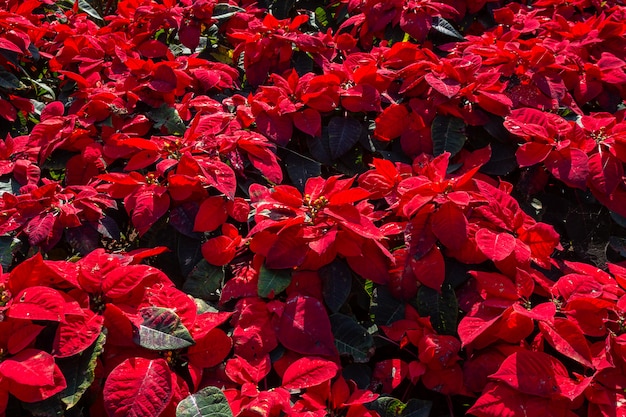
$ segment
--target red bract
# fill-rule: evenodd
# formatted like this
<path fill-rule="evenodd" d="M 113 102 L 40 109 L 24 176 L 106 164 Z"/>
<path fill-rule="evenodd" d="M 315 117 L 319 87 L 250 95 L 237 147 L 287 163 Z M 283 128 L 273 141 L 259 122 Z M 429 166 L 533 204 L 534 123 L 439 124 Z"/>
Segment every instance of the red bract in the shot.
<path fill-rule="evenodd" d="M 258 85 L 265 81 L 268 75 L 273 72 L 280 73 L 287 69 L 293 46 L 297 47 L 304 51 L 316 54 L 324 53 L 327 49 L 322 36 L 318 37 L 302 33 L 298 28 L 309 20 L 307 15 L 300 15 L 292 19 L 279 20 L 268 13 L 263 20 L 253 20 L 249 22 L 247 30 L 235 30 L 228 34 L 236 46 L 233 54 L 236 59 L 243 53 L 244 66 L 248 83 Z"/>
<path fill-rule="evenodd" d="M 359 187 L 351 187 L 355 179 L 342 179 L 335 176 L 325 180 L 315 178 L 309 179 L 306 184 L 304 198 L 296 188 L 282 185 L 271 189 L 257 186 L 251 188 L 252 205 L 256 211 L 255 220 L 257 224 L 250 232 L 252 250 L 265 256 L 267 268 L 287 268 L 300 267 L 304 269 L 317 269 L 333 261 L 338 254 L 345 257 L 353 268 L 365 277 L 381 283 L 386 280 L 386 265 L 391 255 L 382 243 L 384 236 L 371 220 L 372 210 L 368 203 L 363 200 L 369 196 L 369 192 Z M 359 267 L 358 263 L 363 259 L 368 259 L 370 263 L 370 270 Z"/>
<path fill-rule="evenodd" d="M 542 412 L 552 416 L 574 416 L 572 401 L 581 395 L 588 383 L 583 381 L 578 383 L 570 378 L 565 367 L 551 356 L 541 352 L 522 351 L 513 354 L 504 361 L 497 372 L 489 377 L 493 382 L 487 385 L 483 394 L 469 412 L 477 416 L 491 416 L 502 415 L 513 416 L 524 413 Z"/>
<path fill-rule="evenodd" d="M 361 416 L 366 417 L 377 417 L 378 413 L 367 409 L 365 405 L 376 399 L 379 396 L 368 390 L 362 390 L 357 388 L 352 380 L 347 381 L 341 376 L 333 382 L 328 381 L 318 384 L 307 389 L 303 395 L 301 400 L 294 404 L 294 411 L 300 413 L 312 416 L 319 417 L 325 416 L 333 412 L 337 413 L 346 412 L 346 416 L 351 417 Z"/>
<path fill-rule="evenodd" d="M 104 387 L 105 407 L 110 416 L 125 416 L 129 415 L 144 416 L 158 416 L 164 411 L 172 396 L 173 375 L 169 371 L 167 362 L 163 359 L 150 360 L 142 358 L 135 358 L 125 361 L 110 374 Z"/>
<path fill-rule="evenodd" d="M 0 415 L 78 414 L 171 417 L 189 413 L 240 417 L 430 415 L 514 416 L 538 413 L 561 417 L 618 417 L 625 399 L 626 341 L 625 185 L 626 9 L 620 1 L 342 0 L 336 2 L 223 0 L 122 0 L 110 2 L 0 1 L 0 268 Z"/>
<path fill-rule="evenodd" d="M 435 90 L 435 103 L 439 111 L 444 114 L 449 114 L 462 118 L 471 124 L 477 124 L 486 121 L 486 114 L 471 106 L 477 105 L 484 111 L 501 116 L 507 116 L 513 103 L 505 93 L 506 85 L 500 82 L 500 72 L 495 70 L 481 72 L 482 60 L 478 55 L 470 55 L 469 57 L 439 61 L 438 65 L 432 67 L 430 72 L 425 75 L 424 80 Z"/>
<path fill-rule="evenodd" d="M 53 357 L 46 352 L 36 349 L 26 349 L 16 354 L 4 358 L 0 366 L 0 413 L 5 414 L 9 393 L 22 401 L 30 403 L 44 400 L 62 391 L 66 386 L 65 380 Z M 3 350 L 3 356 L 7 354 Z"/>
<path fill-rule="evenodd" d="M 4 141 L 0 142 L 0 175 L 12 174 L 13 176 L 20 185 L 37 184 L 40 178 L 40 169 L 37 164 L 39 152 L 39 148 L 30 146 L 28 136 L 19 136 L 14 138 L 8 135 Z"/>
<path fill-rule="evenodd" d="M 405 318 L 397 321 L 390 325 L 382 328 L 383 332 L 392 340 L 399 343 L 400 348 L 415 352 L 417 359 L 407 363 L 398 359 L 390 360 L 379 363 L 375 369 L 374 379 L 383 384 L 383 391 L 388 392 L 397 387 L 406 378 L 413 384 L 417 384 L 420 379 L 427 388 L 447 395 L 463 393 L 464 389 L 459 378 L 462 374 L 458 353 L 461 347 L 461 343 L 456 337 L 436 334 L 428 318 L 421 318 L 412 307 L 406 306 Z"/>
<path fill-rule="evenodd" d="M 2 234 L 15 231 L 26 234 L 31 245 L 40 246 L 47 250 L 53 247 L 61 238 L 64 228 L 72 228 L 91 223 L 96 229 L 104 216 L 104 210 L 108 208 L 117 208 L 116 203 L 108 196 L 97 191 L 91 186 L 72 186 L 64 188 L 57 183 L 49 182 L 47 184 L 16 196 L 8 193 L 4 193 L 0 202 L 0 208 L 3 218 L 3 222 L 0 226 L 0 230 Z"/>
<path fill-rule="evenodd" d="M 457 16 L 458 11 L 444 2 L 438 2 L 427 0 L 397 0 L 383 4 L 373 1 L 368 1 L 360 3 L 354 2 L 348 2 L 348 11 L 355 14 L 350 18 L 346 20 L 340 28 L 354 26 L 353 33 L 358 32 L 361 41 L 365 47 L 371 45 L 374 36 L 382 36 L 387 25 L 399 25 L 408 34 L 419 42 L 424 41 L 432 25 L 433 17 L 440 16 L 448 18 Z"/>
<path fill-rule="evenodd" d="M 585 188 L 589 173 L 588 158 L 584 149 L 580 149 L 581 145 L 572 136 L 572 126 L 564 119 L 556 115 L 528 108 L 513 111 L 506 119 L 505 126 L 508 130 L 518 136 L 524 137 L 528 141 L 520 147 L 516 154 L 520 166 L 529 166 L 543 161 L 554 176 L 572 187 Z"/>
<path fill-rule="evenodd" d="M 413 278 L 425 285 L 438 290 L 443 282 L 445 272 L 443 260 L 440 250 L 436 245 L 437 240 L 450 249 L 455 250 L 462 248 L 468 238 L 468 220 L 465 213 L 469 211 L 470 207 L 483 202 L 476 192 L 471 178 L 477 171 L 480 165 L 473 167 L 457 177 L 447 177 L 446 172 L 450 157 L 448 152 L 434 159 L 423 156 L 413 162 L 413 176 L 395 174 L 396 178 L 390 178 L 394 174 L 391 167 L 381 164 L 375 165 L 376 174 L 365 174 L 363 183 L 374 191 L 378 188 L 389 194 L 394 208 L 398 215 L 408 220 L 405 232 L 405 241 L 407 249 L 406 264 L 403 274 L 411 274 Z M 388 183 L 381 188 L 377 176 L 386 176 Z M 397 203 L 392 202 L 397 199 Z"/>
<path fill-rule="evenodd" d="M 256 94 L 248 99 L 249 110 L 240 104 L 237 112 L 241 115 L 246 114 L 246 119 L 254 120 L 259 130 L 269 138 L 281 145 L 285 145 L 292 138 L 293 126 L 312 136 L 319 136 L 321 132 L 321 117 L 320 112 L 330 112 L 339 104 L 339 89 L 340 79 L 333 75 L 313 76 L 309 74 L 300 78 L 294 70 L 284 78 L 276 74 L 271 74 L 270 79 L 273 85 L 261 86 Z"/>
<path fill-rule="evenodd" d="M 543 162 L 553 175 L 570 186 L 583 189 L 589 188 L 598 199 L 609 208 L 620 213 L 624 212 L 621 203 L 625 195 L 621 178 L 623 173 L 622 160 L 623 135 L 624 127 L 612 115 L 598 113 L 582 117 L 578 126 L 569 123 L 559 116 L 533 109 L 520 109 L 514 111 L 505 119 L 505 127 L 511 132 L 527 141 L 518 150 L 516 154 L 520 166 L 528 166 Z"/>

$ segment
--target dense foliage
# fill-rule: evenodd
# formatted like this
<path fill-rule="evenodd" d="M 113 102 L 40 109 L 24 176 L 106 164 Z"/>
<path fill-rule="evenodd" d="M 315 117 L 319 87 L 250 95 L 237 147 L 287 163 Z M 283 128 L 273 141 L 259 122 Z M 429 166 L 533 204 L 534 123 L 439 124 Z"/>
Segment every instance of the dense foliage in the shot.
<path fill-rule="evenodd" d="M 0 416 L 98 416 L 383 417 L 473 416 L 626 417 L 626 120 L 626 7 L 622 1 L 378 0 L 0 0 Z"/>

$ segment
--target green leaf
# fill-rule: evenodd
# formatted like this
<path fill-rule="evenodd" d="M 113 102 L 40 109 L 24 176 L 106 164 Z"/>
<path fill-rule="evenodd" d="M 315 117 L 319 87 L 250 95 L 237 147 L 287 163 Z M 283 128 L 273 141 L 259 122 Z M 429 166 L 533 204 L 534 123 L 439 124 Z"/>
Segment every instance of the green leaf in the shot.
<path fill-rule="evenodd" d="M 215 4 L 211 18 L 219 21 L 221 20 L 225 20 L 233 16 L 239 12 L 245 12 L 245 9 L 225 3 L 219 3 Z"/>
<path fill-rule="evenodd" d="M 7 90 L 15 90 L 19 89 L 23 87 L 23 85 L 20 81 L 15 75 L 1 67 L 0 68 L 0 88 Z"/>
<path fill-rule="evenodd" d="M 0 181 L 0 196 L 5 193 L 8 193 L 13 195 L 17 195 L 19 192 L 20 184 L 11 177 L 6 180 L 4 180 Z"/>
<path fill-rule="evenodd" d="M 315 10 L 315 16 L 318 23 L 323 27 L 327 27 L 329 23 L 325 9 L 321 7 L 317 7 Z"/>
<path fill-rule="evenodd" d="M 314 159 L 322 164 L 327 165 L 333 165 L 333 160 L 330 149 L 328 131 L 328 127 L 323 125 L 322 128 L 322 133 L 321 137 L 314 137 L 316 138 L 308 137 L 306 139 L 307 147 L 311 155 Z"/>
<path fill-rule="evenodd" d="M 159 307 L 146 307 L 139 310 L 144 322 L 138 328 L 134 329 L 133 341 L 137 344 L 145 348 L 152 350 L 176 350 L 191 346 L 195 343 L 188 329 L 183 325 L 179 316 L 171 309 Z"/>
<path fill-rule="evenodd" d="M 613 236 L 609 236 L 609 247 L 616 252 L 620 254 L 620 256 L 625 257 L 626 257 L 626 239 L 622 237 Z"/>
<path fill-rule="evenodd" d="M 61 358 L 56 360 L 58 365 L 66 379 L 67 387 L 60 393 L 61 399 L 68 409 L 75 406 L 92 384 L 95 378 L 95 369 L 98 356 L 102 353 L 106 338 L 105 334 L 103 331 L 93 344 L 86 350 L 78 354 L 68 358 Z"/>
<path fill-rule="evenodd" d="M 438 156 L 447 151 L 454 157 L 463 147 L 467 139 L 465 131 L 466 124 L 462 119 L 451 116 L 445 116 L 439 115 L 434 118 L 431 128 L 431 134 L 433 142 L 433 152 L 434 156 Z"/>
<path fill-rule="evenodd" d="M 61 402 L 59 394 L 56 394 L 42 401 L 32 403 L 20 402 L 23 408 L 30 413 L 29 415 L 35 417 L 65 417 L 65 405 Z M 10 413 L 6 415 L 14 415 Z"/>
<path fill-rule="evenodd" d="M 433 327 L 439 334 L 452 335 L 456 334 L 458 315 L 458 303 L 455 292 L 450 284 L 443 283 L 440 294 L 435 290 L 424 286 L 420 287 L 417 297 L 417 302 L 418 312 L 420 316 L 429 316 Z"/>
<path fill-rule="evenodd" d="M 322 293 L 327 307 L 334 313 L 338 312 L 350 295 L 352 286 L 352 277 L 351 270 L 345 262 L 340 260 L 335 260 L 330 264 L 323 267 L 319 270 L 319 274 L 322 281 Z"/>
<path fill-rule="evenodd" d="M 80 10 L 87 14 L 94 19 L 101 21 L 103 21 L 103 19 L 94 7 L 86 0 L 78 0 L 78 6 L 79 10 Z M 67 5 L 68 3 L 71 7 L 75 4 L 75 0 L 67 0 Z"/>
<path fill-rule="evenodd" d="M 355 319 L 349 316 L 339 313 L 330 316 L 330 320 L 332 332 L 335 338 L 335 344 L 340 354 L 352 357 L 355 362 L 360 363 L 364 363 L 368 361 L 373 351 L 373 337 L 364 327 L 357 323 Z"/>
<path fill-rule="evenodd" d="M 400 417 L 405 406 L 403 402 L 398 399 L 388 396 L 381 396 L 366 405 L 368 409 L 375 411 L 382 417 Z"/>
<path fill-rule="evenodd" d="M 7 236 L 0 236 L 0 264 L 5 272 L 7 272 L 12 264 L 15 253 L 20 249 L 22 242 L 18 239 L 13 237 Z"/>
<path fill-rule="evenodd" d="M 205 300 L 215 300 L 219 298 L 219 292 L 222 286 L 225 275 L 223 267 L 211 265 L 206 260 L 202 259 L 195 266 L 187 277 L 183 285 L 182 290 L 191 296 Z"/>
<path fill-rule="evenodd" d="M 233 415 L 226 398 L 219 388 L 210 386 L 188 396 L 179 403 L 176 409 L 176 417 L 233 417 Z"/>
<path fill-rule="evenodd" d="M 459 41 L 464 41 L 465 39 L 462 34 L 457 31 L 452 24 L 445 19 L 441 17 L 433 17 L 432 30 L 441 34 L 455 39 Z"/>
<path fill-rule="evenodd" d="M 258 295 L 263 298 L 274 297 L 286 289 L 290 285 L 292 277 L 292 271 L 289 269 L 267 269 L 264 264 L 260 269 L 258 283 Z"/>
<path fill-rule="evenodd" d="M 181 135 L 185 132 L 186 128 L 176 109 L 168 106 L 167 104 L 162 104 L 159 108 L 148 112 L 149 118 L 155 122 L 154 127 L 158 129 L 165 127 L 170 134 Z"/>
<path fill-rule="evenodd" d="M 95 8 L 93 8 L 89 2 L 85 0 L 80 0 L 78 1 L 79 9 L 87 14 L 94 19 L 102 21 L 103 19 L 100 15 Z"/>
<path fill-rule="evenodd" d="M 359 140 L 361 133 L 362 126 L 356 119 L 345 117 L 333 117 L 328 124 L 329 146 L 332 159 L 336 159 L 347 153 Z"/>
<path fill-rule="evenodd" d="M 193 238 L 180 233 L 175 232 L 176 236 L 176 253 L 182 275 L 186 276 L 190 274 L 192 270 L 202 258 L 201 249 L 201 240 Z"/>
<path fill-rule="evenodd" d="M 382 417 L 428 417 L 432 407 L 432 402 L 427 400 L 411 399 L 406 405 L 398 399 L 388 396 L 381 396 L 374 401 L 365 405 L 368 409 L 376 411 Z"/>
<path fill-rule="evenodd" d="M 321 176 L 321 163 L 301 155 L 295 152 L 291 151 L 282 159 L 286 167 L 288 175 L 293 184 L 301 191 L 303 191 L 305 183 L 309 178 Z"/>
<path fill-rule="evenodd" d="M 278 19 L 286 19 L 290 17 L 290 12 L 295 5 L 295 0 L 274 0 L 269 6 L 269 10 L 273 16 L 274 16 Z"/>
<path fill-rule="evenodd" d="M 56 100 L 56 95 L 53 89 L 49 86 L 43 82 L 30 78 L 27 80 L 41 89 L 46 93 L 49 95 L 48 99 L 53 101 Z M 39 92 L 36 96 L 40 97 L 44 95 L 44 93 Z"/>
<path fill-rule="evenodd" d="M 624 228 L 626 228 L 626 217 L 623 216 L 615 212 L 611 211 L 610 210 L 610 215 L 613 220 L 620 226 Z"/>
<path fill-rule="evenodd" d="M 496 176 L 506 176 L 517 168 L 517 162 L 515 154 L 516 150 L 516 146 L 493 141 L 491 144 L 492 155 L 489 161 L 481 167 L 480 171 L 486 174 Z"/>
<path fill-rule="evenodd" d="M 406 405 L 406 407 L 402 410 L 401 417 L 428 417 L 433 405 L 431 401 L 416 399 L 410 399 Z"/>
<path fill-rule="evenodd" d="M 370 312 L 376 325 L 390 325 L 394 322 L 404 318 L 405 312 L 405 304 L 393 296 L 387 287 L 379 286 L 374 289 L 370 307 Z"/>

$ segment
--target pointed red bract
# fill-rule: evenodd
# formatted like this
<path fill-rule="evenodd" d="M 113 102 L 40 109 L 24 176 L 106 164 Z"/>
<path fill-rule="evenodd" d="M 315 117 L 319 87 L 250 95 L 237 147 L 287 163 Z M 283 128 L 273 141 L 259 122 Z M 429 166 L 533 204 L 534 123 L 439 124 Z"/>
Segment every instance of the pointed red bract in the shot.
<path fill-rule="evenodd" d="M 336 363 L 326 359 L 311 357 L 304 357 L 292 363 L 285 371 L 282 378 L 282 384 L 284 389 L 299 389 L 306 388 L 323 383 L 335 377 L 339 368 Z"/>
<path fill-rule="evenodd" d="M 411 258 L 408 263 L 409 267 L 411 268 L 416 279 L 422 284 L 430 288 L 440 291 L 442 285 L 445 279 L 445 264 L 444 259 L 439 248 L 435 246 L 424 256 L 418 259 Z"/>
<path fill-rule="evenodd" d="M 294 297 L 287 301 L 281 317 L 277 333 L 278 340 L 287 348 L 302 354 L 315 355 L 333 356 L 337 354 L 328 316 L 324 307 L 320 301 L 310 297 L 304 296 L 302 297 Z"/>
<path fill-rule="evenodd" d="M 35 286 L 21 291 L 16 295 L 7 312 L 7 315 L 12 318 L 17 318 L 29 320 L 46 320 L 60 322 L 64 319 L 65 312 L 64 309 L 65 300 L 58 291 L 51 288 L 40 286 Z"/>
<path fill-rule="evenodd" d="M 102 330 L 104 319 L 103 317 L 87 310 L 83 316 L 68 315 L 64 322 L 60 323 L 54 339 L 52 352 L 55 357 L 68 357 L 82 352 L 94 343 L 100 334 Z"/>
<path fill-rule="evenodd" d="M 443 203 L 432 215 L 431 222 L 432 231 L 442 244 L 452 249 L 458 249 L 466 242 L 468 231 L 468 222 L 462 210 L 457 205 L 450 201 Z"/>
<path fill-rule="evenodd" d="M 223 224 L 227 220 L 228 216 L 226 201 L 221 197 L 215 195 L 204 200 L 200 206 L 195 219 L 193 230 L 201 232 L 210 232 L 215 230 Z"/>
<path fill-rule="evenodd" d="M 5 360 L 0 365 L 0 375 L 2 378 L 2 382 L 8 386 L 8 391 L 20 400 L 26 402 L 32 402 L 41 401 L 50 397 L 66 388 L 66 383 L 65 378 L 56 364 L 53 357 L 47 353 L 36 349 L 26 349 Z"/>
<path fill-rule="evenodd" d="M 189 359 L 190 364 L 202 368 L 209 368 L 219 364 L 227 357 L 231 350 L 232 346 L 232 340 L 222 329 L 216 328 L 207 333 L 204 337 L 195 340 L 196 342 L 194 345 L 188 348 L 187 356 Z"/>
<path fill-rule="evenodd" d="M 501 261 L 507 258 L 512 253 L 515 248 L 515 237 L 506 232 L 497 233 L 485 228 L 477 230 L 475 237 L 477 246 L 488 258 L 494 261 Z"/>
<path fill-rule="evenodd" d="M 109 416 L 114 417 L 130 416 L 143 417 L 152 417 L 160 415 L 169 402 L 173 392 L 173 375 L 164 359 L 156 359 L 152 360 L 139 357 L 135 357 L 126 360 L 117 366 L 109 375 L 104 386 L 104 406 Z"/>

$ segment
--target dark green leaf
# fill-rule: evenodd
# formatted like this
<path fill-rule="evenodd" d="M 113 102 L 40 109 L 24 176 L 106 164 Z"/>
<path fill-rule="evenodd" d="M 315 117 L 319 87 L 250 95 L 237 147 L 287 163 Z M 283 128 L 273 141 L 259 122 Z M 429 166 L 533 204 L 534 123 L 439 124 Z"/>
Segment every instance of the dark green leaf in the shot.
<path fill-rule="evenodd" d="M 184 235 L 194 239 L 202 239 L 203 234 L 193 230 L 196 216 L 198 212 L 199 204 L 192 202 L 188 202 L 170 209 L 169 223 L 174 229 Z"/>
<path fill-rule="evenodd" d="M 370 307 L 370 312 L 376 325 L 383 325 L 387 326 L 400 319 L 404 319 L 405 309 L 404 303 L 393 297 L 388 288 L 383 286 L 380 286 L 374 289 Z"/>
<path fill-rule="evenodd" d="M 458 314 L 458 303 L 455 292 L 450 284 L 444 283 L 441 294 L 435 290 L 424 286 L 420 287 L 417 297 L 418 312 L 420 316 L 429 316 L 433 327 L 439 334 L 452 335 L 456 333 Z"/>
<path fill-rule="evenodd" d="M 102 21 L 103 20 L 102 18 L 95 8 L 91 6 L 91 4 L 86 0 L 80 0 L 78 1 L 79 9 L 87 14 L 94 19 Z"/>
<path fill-rule="evenodd" d="M 626 228 L 626 217 L 622 216 L 619 214 L 615 212 L 611 211 L 610 214 L 611 218 L 620 226 L 624 228 Z"/>
<path fill-rule="evenodd" d="M 369 166 L 366 165 L 363 160 L 364 152 L 359 143 L 357 145 L 349 149 L 347 153 L 340 157 L 337 163 L 337 170 L 347 176 L 353 176 L 364 173 L 369 170 Z"/>
<path fill-rule="evenodd" d="M 504 127 L 503 123 L 504 119 L 502 117 L 493 115 L 489 115 L 489 118 L 485 124 L 481 126 L 488 134 L 492 138 L 502 143 L 516 144 L 516 142 L 512 137 L 511 133 Z"/>
<path fill-rule="evenodd" d="M 91 223 L 87 223 L 77 227 L 65 229 L 64 234 L 65 239 L 68 243 L 79 255 L 84 256 L 97 248 L 100 240 L 100 235 L 96 229 L 97 225 Z"/>
<path fill-rule="evenodd" d="M 452 24 L 445 19 L 441 17 L 433 17 L 432 30 L 441 34 L 449 37 L 459 41 L 464 41 L 465 39 L 462 34 L 457 31 Z"/>
<path fill-rule="evenodd" d="M 292 57 L 292 64 L 298 75 L 301 77 L 308 73 L 313 72 L 314 70 L 315 61 L 312 59 L 310 55 L 305 52 L 301 51 L 295 51 Z"/>
<path fill-rule="evenodd" d="M 215 300 L 219 298 L 219 292 L 222 286 L 225 275 L 223 267 L 211 265 L 206 260 L 202 259 L 195 266 L 187 277 L 183 285 L 182 290 L 191 296 L 205 300 Z"/>
<path fill-rule="evenodd" d="M 258 293 L 259 297 L 267 298 L 276 296 L 287 288 L 291 282 L 292 276 L 292 270 L 288 269 L 267 269 L 264 264 L 260 269 L 258 284 Z"/>
<path fill-rule="evenodd" d="M 45 400 L 32 403 L 21 402 L 23 408 L 30 413 L 29 416 L 38 417 L 65 417 L 65 407 L 60 398 L 59 393 Z M 18 415 L 9 413 L 5 415 Z"/>
<path fill-rule="evenodd" d="M 171 309 L 159 307 L 146 307 L 139 310 L 144 322 L 134 331 L 133 340 L 138 345 L 151 350 L 176 350 L 191 346 L 195 343 L 188 329 L 183 325 L 179 316 Z"/>
<path fill-rule="evenodd" d="M 0 236 L 0 264 L 4 272 L 7 272 L 12 264 L 15 253 L 18 251 L 21 245 L 21 241 L 19 239 L 8 236 Z"/>
<path fill-rule="evenodd" d="M 609 241 L 609 245 L 611 249 L 620 254 L 620 256 L 621 256 L 626 258 L 626 239 L 621 237 L 614 236 L 610 236 Z"/>
<path fill-rule="evenodd" d="M 373 338 L 371 334 L 353 318 L 343 314 L 337 313 L 330 316 L 330 320 L 332 332 L 335 338 L 335 344 L 340 354 L 352 357 L 355 362 L 359 363 L 363 363 L 368 361 L 372 353 L 373 347 Z"/>
<path fill-rule="evenodd" d="M 19 183 L 12 178 L 8 178 L 8 179 L 0 181 L 0 196 L 5 193 L 8 193 L 14 195 L 18 194 L 20 186 Z"/>
<path fill-rule="evenodd" d="M 319 272 L 322 282 L 322 291 L 325 303 L 330 310 L 335 313 L 338 312 L 341 307 L 345 302 L 350 294 L 352 283 L 352 277 L 351 270 L 344 261 L 336 260 L 330 264 L 321 268 Z"/>
<path fill-rule="evenodd" d="M 149 118 L 155 122 L 154 127 L 158 129 L 165 127 L 170 134 L 181 135 L 185 132 L 186 127 L 175 108 L 170 107 L 166 104 L 162 104 L 160 108 L 148 112 Z"/>
<path fill-rule="evenodd" d="M 469 269 L 468 265 L 457 261 L 452 259 L 446 259 L 445 264 L 445 284 L 450 284 L 452 288 L 456 289 L 468 281 L 470 277 L 468 273 Z"/>
<path fill-rule="evenodd" d="M 328 125 L 329 145 L 331 157 L 337 159 L 349 151 L 359 140 L 361 133 L 362 126 L 356 119 L 345 117 L 333 117 L 330 121 Z"/>
<path fill-rule="evenodd" d="M 307 137 L 306 141 L 307 145 L 312 157 L 316 160 L 322 164 L 329 165 L 333 165 L 333 160 L 330 149 L 328 131 L 328 127 L 323 125 L 322 129 L 322 133 L 321 137 L 314 137 L 316 138 Z"/>
<path fill-rule="evenodd" d="M 401 417 L 428 417 L 430 413 L 432 407 L 432 403 L 431 401 L 416 399 L 410 399 L 401 413 Z"/>
<path fill-rule="evenodd" d="M 289 152 L 283 159 L 283 163 L 285 164 L 289 177 L 292 182 L 300 191 L 304 191 L 304 186 L 307 180 L 312 177 L 317 177 L 321 175 L 321 164 L 318 162 L 294 152 Z M 317 138 L 312 140 L 318 140 Z"/>
<path fill-rule="evenodd" d="M 517 162 L 515 154 L 516 150 L 515 146 L 499 143 L 501 142 L 491 142 L 491 148 L 492 154 L 490 159 L 486 164 L 481 167 L 481 172 L 489 175 L 500 176 L 504 176 L 510 173 L 517 168 Z"/>
<path fill-rule="evenodd" d="M 269 9 L 272 15 L 279 19 L 286 19 L 290 17 L 290 13 L 295 4 L 295 0 L 275 0 L 269 5 Z"/>
<path fill-rule="evenodd" d="M 188 396 L 179 403 L 176 409 L 176 417 L 233 417 L 233 415 L 226 398 L 219 388 L 210 386 Z"/>
<path fill-rule="evenodd" d="M 181 274 L 184 276 L 188 276 L 197 263 L 202 260 L 201 245 L 201 241 L 176 232 L 176 251 L 178 262 L 179 260 Z"/>
<path fill-rule="evenodd" d="M 405 408 L 405 404 L 401 401 L 395 398 L 387 396 L 382 396 L 369 403 L 365 406 L 369 409 L 375 411 L 382 417 L 400 417 L 402 414 L 402 410 Z"/>
<path fill-rule="evenodd" d="M 7 90 L 15 90 L 19 89 L 24 86 L 15 75 L 1 67 L 0 68 L 0 88 Z"/>
<path fill-rule="evenodd" d="M 121 233 L 117 224 L 115 220 L 110 216 L 105 215 L 100 221 L 97 227 L 98 232 L 105 237 L 114 240 L 120 240 L 121 236 Z"/>
<path fill-rule="evenodd" d="M 78 354 L 68 358 L 61 358 L 56 360 L 59 367 L 65 376 L 67 388 L 60 393 L 61 399 L 68 409 L 75 406 L 94 381 L 95 377 L 95 370 L 97 357 L 102 353 L 106 338 L 104 331 L 89 348 Z"/>
<path fill-rule="evenodd" d="M 431 132 L 433 143 L 433 153 L 436 157 L 447 151 L 454 157 L 463 147 L 467 138 L 465 132 L 465 123 L 462 119 L 451 116 L 447 116 L 437 115 L 433 121 L 431 128 Z"/>
<path fill-rule="evenodd" d="M 225 3 L 219 3 L 215 4 L 211 18 L 217 20 L 224 20 L 229 18 L 239 12 L 245 12 L 245 10 L 239 7 L 235 6 Z"/>
<path fill-rule="evenodd" d="M 432 407 L 432 402 L 430 401 L 417 399 L 412 399 L 406 404 L 395 398 L 387 396 L 382 396 L 365 406 L 369 409 L 376 411 L 382 417 L 428 417 Z"/>
<path fill-rule="evenodd" d="M 366 364 L 351 363 L 342 368 L 342 374 L 345 379 L 354 381 L 359 389 L 367 389 L 370 385 L 372 374 L 372 369 Z"/>

